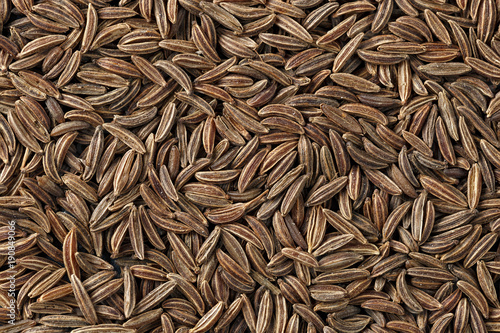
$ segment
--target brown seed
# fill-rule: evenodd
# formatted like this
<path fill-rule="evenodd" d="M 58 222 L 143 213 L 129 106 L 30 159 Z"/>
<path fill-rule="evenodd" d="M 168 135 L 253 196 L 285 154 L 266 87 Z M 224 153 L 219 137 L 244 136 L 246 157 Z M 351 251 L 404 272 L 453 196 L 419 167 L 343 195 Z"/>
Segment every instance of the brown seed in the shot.
<path fill-rule="evenodd" d="M 76 231 L 77 230 L 73 229 L 69 231 L 64 240 L 63 247 L 63 258 L 66 269 L 69 275 L 75 275 L 77 278 L 80 274 L 80 272 L 75 257 L 77 249 L 77 244 Z"/>
<path fill-rule="evenodd" d="M 71 276 L 71 283 L 75 297 L 80 308 L 86 320 L 91 324 L 95 325 L 98 321 L 97 315 L 94 307 L 87 292 L 86 292 L 84 287 L 80 279 L 73 273 Z"/>
<path fill-rule="evenodd" d="M 484 318 L 488 319 L 488 305 L 486 299 L 479 289 L 467 282 L 462 280 L 457 282 L 457 287 L 465 294 L 469 297 L 471 301 L 479 310 L 482 314 Z"/>
<path fill-rule="evenodd" d="M 430 177 L 426 176 L 421 176 L 420 181 L 425 189 L 430 193 L 436 196 L 444 199 L 452 203 L 465 207 L 467 206 L 467 201 L 465 197 L 461 192 L 447 184 L 442 183 Z"/>

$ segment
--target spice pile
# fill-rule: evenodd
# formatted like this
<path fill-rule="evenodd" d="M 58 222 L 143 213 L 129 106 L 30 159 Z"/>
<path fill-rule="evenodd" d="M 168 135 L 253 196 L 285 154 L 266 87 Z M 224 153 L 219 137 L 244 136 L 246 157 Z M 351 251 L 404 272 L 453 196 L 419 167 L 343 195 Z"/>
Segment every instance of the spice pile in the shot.
<path fill-rule="evenodd" d="M 0 311 L 1 333 L 250 332 L 254 333 L 475 332 L 500 331 L 500 304 L 498 299 L 500 208 L 500 143 L 498 139 L 500 112 L 500 41 L 498 5 L 494 0 L 372 0 L 331 2 L 320 0 L 235 0 L 231 1 L 165 0 L 0 0 Z"/>

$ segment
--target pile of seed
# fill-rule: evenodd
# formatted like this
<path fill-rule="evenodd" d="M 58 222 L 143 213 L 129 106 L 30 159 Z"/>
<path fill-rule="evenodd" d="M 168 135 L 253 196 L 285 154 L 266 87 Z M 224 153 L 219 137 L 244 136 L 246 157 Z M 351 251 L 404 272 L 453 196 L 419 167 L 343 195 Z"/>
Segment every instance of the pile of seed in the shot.
<path fill-rule="evenodd" d="M 500 273 L 500 188 L 500 125 L 500 35 L 496 0 L 289 0 L 0 0 L 0 293 L 0 333 L 162 333 L 244 332 L 259 333 L 500 332 L 500 307 L 497 289 Z"/>

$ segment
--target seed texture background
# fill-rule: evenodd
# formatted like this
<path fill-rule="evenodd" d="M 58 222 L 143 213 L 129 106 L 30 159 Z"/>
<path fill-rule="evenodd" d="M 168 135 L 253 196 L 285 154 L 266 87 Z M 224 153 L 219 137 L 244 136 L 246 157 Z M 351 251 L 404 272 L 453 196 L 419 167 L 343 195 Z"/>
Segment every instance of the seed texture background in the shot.
<path fill-rule="evenodd" d="M 210 0 L 0 0 L 0 333 L 244 333 L 347 333 L 500 332 L 500 303 L 498 299 L 500 268 L 500 138 L 500 14 L 499 0 Z"/>

